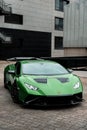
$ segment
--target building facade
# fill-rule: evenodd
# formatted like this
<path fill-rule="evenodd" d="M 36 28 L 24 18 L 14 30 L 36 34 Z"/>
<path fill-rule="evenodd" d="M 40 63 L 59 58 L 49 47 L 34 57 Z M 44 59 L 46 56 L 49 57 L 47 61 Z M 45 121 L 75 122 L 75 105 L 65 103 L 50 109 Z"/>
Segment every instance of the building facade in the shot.
<path fill-rule="evenodd" d="M 82 22 L 81 18 L 84 13 L 82 4 L 78 6 L 75 2 L 73 5 L 75 6 L 70 5 L 76 0 L 25 0 L 0 0 L 0 58 L 5 58 L 17 56 L 21 56 L 48 57 L 56 57 L 77 56 L 86 56 L 87 54 L 87 50 L 86 43 L 85 41 L 84 46 L 80 46 L 83 45 L 82 38 L 76 43 L 76 40 L 72 38 L 75 38 L 76 38 L 77 34 L 76 31 L 77 33 L 76 27 L 78 28 L 79 23 L 75 22 L 74 24 L 75 19 L 73 14 L 73 10 L 75 12 L 74 8 L 72 8 L 77 6 L 77 10 L 79 8 L 80 14 L 81 14 L 80 19 L 80 24 L 83 25 L 82 23 L 84 20 L 84 18 Z M 82 26 L 81 25 L 80 31 L 79 30 L 80 34 L 79 36 L 83 36 L 81 35 L 83 34 L 81 30 Z M 71 40 L 71 41 L 67 40 L 66 37 L 67 36 L 72 39 Z M 66 27 L 70 28 L 70 33 L 68 32 L 67 31 Z M 81 3 L 81 1 L 85 1 L 86 0 L 78 0 L 77 3 Z M 70 15 L 71 22 L 68 21 L 67 17 L 69 17 Z M 79 15 L 78 16 L 78 11 L 75 13 L 77 14 L 76 19 L 78 19 Z M 85 40 L 86 42 L 86 33 L 84 33 Z M 64 5 L 65 7 L 65 14 L 64 11 Z M 86 16 L 86 12 L 85 11 L 85 16 Z M 84 26 L 85 30 L 87 29 Z M 66 13 L 68 10 L 68 14 Z M 75 36 L 73 37 L 73 33 Z M 86 17 L 85 18 L 86 21 Z"/>
<path fill-rule="evenodd" d="M 87 56 L 87 0 L 71 0 L 71 3 L 70 4 L 65 6 L 64 15 L 64 38 L 63 38 L 64 40 L 63 44 L 64 50 L 64 56 Z"/>
<path fill-rule="evenodd" d="M 27 56 L 46 57 L 59 57 L 64 56 L 63 39 L 63 34 L 64 14 L 64 5 L 68 4 L 69 1 L 67 0 L 0 0 L 0 58 L 8 57 L 21 56 Z"/>

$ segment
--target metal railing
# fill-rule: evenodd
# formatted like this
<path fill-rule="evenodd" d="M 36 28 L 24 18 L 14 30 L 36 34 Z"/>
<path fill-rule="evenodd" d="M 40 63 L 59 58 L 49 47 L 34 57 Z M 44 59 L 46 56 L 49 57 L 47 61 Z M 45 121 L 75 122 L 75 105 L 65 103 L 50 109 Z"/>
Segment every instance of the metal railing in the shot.
<path fill-rule="evenodd" d="M 5 11 L 3 12 L 11 13 L 12 9 L 10 6 L 12 6 L 10 4 L 6 4 L 3 0 L 0 0 L 0 10 Z"/>
<path fill-rule="evenodd" d="M 0 39 L 5 42 L 11 42 L 11 37 L 9 36 L 7 36 L 1 32 L 0 33 Z"/>

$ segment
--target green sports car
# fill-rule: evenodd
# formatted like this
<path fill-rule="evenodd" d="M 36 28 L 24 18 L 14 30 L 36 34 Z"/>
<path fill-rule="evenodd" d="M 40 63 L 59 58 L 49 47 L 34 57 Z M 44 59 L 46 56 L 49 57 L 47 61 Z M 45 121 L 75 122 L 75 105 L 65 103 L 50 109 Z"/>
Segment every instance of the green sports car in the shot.
<path fill-rule="evenodd" d="M 75 75 L 74 75 L 58 63 L 53 61 L 46 60 L 37 58 L 13 58 L 9 60 L 16 60 L 16 63 L 8 65 L 4 70 L 4 87 L 9 89 L 12 97 L 13 101 L 17 103 L 21 103 L 23 105 L 32 105 L 49 106 L 62 105 L 77 104 L 83 101 L 83 89 L 82 84 L 79 78 Z"/>

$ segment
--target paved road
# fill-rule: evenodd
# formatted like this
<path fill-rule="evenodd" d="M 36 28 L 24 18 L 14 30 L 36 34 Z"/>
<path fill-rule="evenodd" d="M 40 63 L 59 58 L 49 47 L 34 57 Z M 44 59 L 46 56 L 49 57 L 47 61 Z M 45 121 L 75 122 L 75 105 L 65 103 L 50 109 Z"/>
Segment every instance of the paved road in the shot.
<path fill-rule="evenodd" d="M 87 71 L 74 71 L 72 72 L 80 77 L 82 77 L 87 78 Z"/>
<path fill-rule="evenodd" d="M 85 77 L 86 78 L 81 77 L 82 82 L 84 87 L 84 96 L 85 102 L 84 102 L 80 105 L 72 107 L 50 108 L 45 109 L 37 108 L 38 109 L 30 108 L 25 108 L 27 109 L 22 108 L 18 105 L 13 103 L 9 93 L 5 88 L 4 90 L 3 83 L 3 73 L 4 67 L 8 64 L 5 62 L 0 62 L 0 130 L 87 130 L 87 78 Z"/>

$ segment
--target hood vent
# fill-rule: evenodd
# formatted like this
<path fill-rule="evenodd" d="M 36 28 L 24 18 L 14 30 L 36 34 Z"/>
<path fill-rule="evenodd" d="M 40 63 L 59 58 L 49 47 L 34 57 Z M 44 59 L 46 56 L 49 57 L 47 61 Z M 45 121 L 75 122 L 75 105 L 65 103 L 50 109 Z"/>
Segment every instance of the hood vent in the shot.
<path fill-rule="evenodd" d="M 47 84 L 47 79 L 45 78 L 41 78 L 37 79 L 34 79 L 35 81 L 39 83 L 43 83 Z"/>
<path fill-rule="evenodd" d="M 69 78 L 56 78 L 62 83 L 64 83 L 69 82 Z"/>

